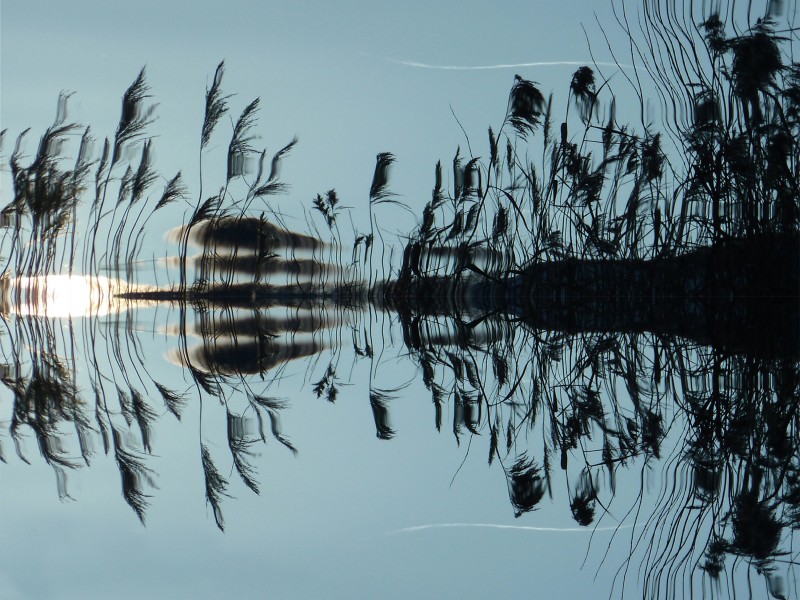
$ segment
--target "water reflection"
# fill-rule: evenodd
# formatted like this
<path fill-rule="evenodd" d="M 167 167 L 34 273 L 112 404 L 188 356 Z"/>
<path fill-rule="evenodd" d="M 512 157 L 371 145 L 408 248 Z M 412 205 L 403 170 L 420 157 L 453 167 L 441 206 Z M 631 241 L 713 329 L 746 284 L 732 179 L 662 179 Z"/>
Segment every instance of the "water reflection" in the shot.
<path fill-rule="evenodd" d="M 87 276 L 52 274 L 32 277 L 4 278 L 0 283 L 0 312 L 21 315 L 48 317 L 102 317 L 114 312 L 120 312 L 126 309 L 131 303 L 123 299 L 120 294 L 147 290 L 147 286 L 134 286 L 117 279 L 112 279 L 102 276 L 93 277 Z"/>
<path fill-rule="evenodd" d="M 612 528 L 629 540 L 629 556 L 617 577 L 619 585 L 640 585 L 647 596 L 694 586 L 705 578 L 733 577 L 737 569 L 753 566 L 777 591 L 793 563 L 791 548 L 800 520 L 800 444 L 797 403 L 800 396 L 800 366 L 795 357 L 758 358 L 725 352 L 674 336 L 639 333 L 562 333 L 532 329 L 522 320 L 473 313 L 460 316 L 383 314 L 383 333 L 368 335 L 373 315 L 305 303 L 249 309 L 201 304 L 179 314 L 164 358 L 184 368 L 188 381 L 169 385 L 150 376 L 160 358 L 141 352 L 136 318 L 94 320 L 95 330 L 69 318 L 17 314 L 4 316 L 2 381 L 14 398 L 6 429 L 19 460 L 31 461 L 30 439 L 56 474 L 58 495 L 69 497 L 68 473 L 91 462 L 98 447 L 118 465 L 123 498 L 144 523 L 150 502 L 157 502 L 157 474 L 151 458 L 157 451 L 154 435 L 162 418 L 181 419 L 187 403 L 200 403 L 198 457 L 206 481 L 204 493 L 218 527 L 223 528 L 232 476 L 256 493 L 262 491 L 256 457 L 271 439 L 292 453 L 303 452 L 281 426 L 281 416 L 295 401 L 270 392 L 278 380 L 303 374 L 298 390 L 336 404 L 342 392 L 365 395 L 378 439 L 390 440 L 404 434 L 393 425 L 392 405 L 402 400 L 410 383 L 389 386 L 379 372 L 391 358 L 407 365 L 391 369 L 418 375 L 431 400 L 430 423 L 469 453 L 484 452 L 490 468 L 504 471 L 511 510 L 518 518 L 546 506 L 559 485 L 570 490 L 567 510 L 579 528 Z M 209 401 L 223 406 L 227 448 L 206 440 L 202 406 Z M 621 471 L 670 475 L 653 490 L 642 480 L 641 490 L 617 489 Z M 368 389 L 349 379 L 345 355 L 369 366 Z"/>
<path fill-rule="evenodd" d="M 264 375 L 295 359 L 317 355 L 327 346 L 326 342 L 319 334 L 321 330 L 335 325 L 321 307 L 297 307 L 290 311 L 284 306 L 278 311 L 267 309 L 248 310 L 236 309 L 213 309 L 197 314 L 197 324 L 187 332 L 200 337 L 202 342 L 171 349 L 167 356 L 175 364 L 221 377 L 253 374 Z"/>
<path fill-rule="evenodd" d="M 277 175 L 296 138 L 274 154 L 268 175 L 265 151 L 254 148 L 257 98 L 232 121 L 222 185 L 213 188 L 206 168 L 193 203 L 179 172 L 157 193 L 149 132 L 155 115 L 143 70 L 124 93 L 119 126 L 95 162 L 90 131 L 68 121 L 65 95 L 32 160 L 25 164 L 20 133 L 9 161 L 14 198 L 0 214 L 7 260 L 2 281 L 2 380 L 12 397 L 2 417 L 15 454 L 26 464 L 38 453 L 55 474 L 58 497 L 70 498 L 71 472 L 109 456 L 119 476 L 123 499 L 143 524 L 157 499 L 164 421 L 186 421 L 190 461 L 203 475 L 197 491 L 221 531 L 237 485 L 259 494 L 266 488 L 264 471 L 283 456 L 303 456 L 296 423 L 284 426 L 305 395 L 332 409 L 356 401 L 367 419 L 337 431 L 322 427 L 314 437 L 332 453 L 341 439 L 357 440 L 364 429 L 379 447 L 402 444 L 409 429 L 397 416 L 400 402 L 425 397 L 423 420 L 464 459 L 479 453 L 499 480 L 504 507 L 530 530 L 614 532 L 600 566 L 614 574 L 612 587 L 658 597 L 737 583 L 757 572 L 774 597 L 785 596 L 787 576 L 793 576 L 795 532 L 800 524 L 800 478 L 797 247 L 798 64 L 784 66 L 780 49 L 791 44 L 768 19 L 728 33 L 716 14 L 697 29 L 711 62 L 707 85 L 672 61 L 674 88 L 663 76 L 661 47 L 651 44 L 642 68 L 668 90 L 697 90 L 671 104 L 684 109 L 668 129 L 685 169 L 665 151 L 663 132 L 618 123 L 608 81 L 586 66 L 574 73 L 568 92 L 578 115 L 565 111 L 559 134 L 553 105 L 533 81 L 515 76 L 501 127 L 488 130 L 487 162 L 456 149 L 450 182 L 437 163 L 433 191 L 417 225 L 393 249 L 378 218 L 403 205 L 388 186 L 394 154 L 378 153 L 371 186 L 363 188 L 370 226 L 344 242 L 339 226 L 344 209 L 334 188 L 311 199 L 306 234 L 294 231 L 269 199 L 287 189 Z M 185 201 L 190 208 L 167 235 L 178 256 L 139 261 L 153 214 Z M 199 156 L 201 166 L 227 107 L 221 62 L 206 92 Z M 145 264 L 167 266 L 167 286 L 144 286 Z M 650 25 L 687 53 L 683 34 L 666 21 Z M 393 477 L 388 463 L 374 479 L 342 493 L 359 495 Z M 77 157 L 68 167 L 61 150 L 74 133 Z M 86 194 L 88 231 L 78 231 L 78 207 Z M 753 70 L 754 56 L 771 59 L 763 77 Z M 554 513 L 573 520 L 571 527 L 548 527 Z M 448 521 L 401 530 L 459 526 Z M 439 459 L 432 453 L 417 468 L 424 470 Z"/>

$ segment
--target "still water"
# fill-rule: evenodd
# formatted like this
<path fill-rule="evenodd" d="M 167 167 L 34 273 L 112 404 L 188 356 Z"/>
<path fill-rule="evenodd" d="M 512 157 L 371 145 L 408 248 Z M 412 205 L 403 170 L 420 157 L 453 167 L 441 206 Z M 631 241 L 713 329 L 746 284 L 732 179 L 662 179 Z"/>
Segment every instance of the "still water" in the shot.
<path fill-rule="evenodd" d="M 475 315 L 417 317 L 410 321 L 388 311 L 350 310 L 305 302 L 259 307 L 192 310 L 166 304 L 147 306 L 130 301 L 88 316 L 5 314 L 3 322 L 3 531 L 16 542 L 3 552 L 2 593 L 7 598 L 166 597 L 482 597 L 496 593 L 517 597 L 628 597 L 695 594 L 724 597 L 739 589 L 792 597 L 798 477 L 796 419 L 797 361 L 732 355 L 685 340 L 649 334 L 564 334 L 535 330 L 508 317 L 478 320 Z"/>

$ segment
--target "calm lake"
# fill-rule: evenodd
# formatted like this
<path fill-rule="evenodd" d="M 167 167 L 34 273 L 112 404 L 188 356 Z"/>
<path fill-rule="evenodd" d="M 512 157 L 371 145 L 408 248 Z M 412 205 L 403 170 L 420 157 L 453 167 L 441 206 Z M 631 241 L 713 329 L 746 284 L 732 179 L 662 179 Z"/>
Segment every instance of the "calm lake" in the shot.
<path fill-rule="evenodd" d="M 0 598 L 544 598 L 797 597 L 796 569 L 800 507 L 800 345 L 797 279 L 800 68 L 796 62 L 796 1 L 732 6 L 713 30 L 708 6 L 688 2 L 683 10 L 650 0 L 627 10 L 686 20 L 704 53 L 687 73 L 673 90 L 658 78 L 649 54 L 631 42 L 665 24 L 642 25 L 617 2 L 599 3 L 593 16 L 577 0 L 541 7 L 518 1 L 499 11 L 475 2 L 392 6 L 264 3 L 148 2 L 133 7 L 99 2 L 4 4 L 2 16 L 2 135 L 0 183 L 0 474 Z M 745 58 L 770 65 L 772 41 L 780 59 L 772 79 L 743 88 Z M 706 171 L 703 149 L 715 144 L 726 164 Z M 709 109 L 716 84 L 729 91 L 729 107 Z M 669 100 L 707 83 L 683 110 Z M 704 78 L 723 63 L 734 73 L 725 83 Z"/>

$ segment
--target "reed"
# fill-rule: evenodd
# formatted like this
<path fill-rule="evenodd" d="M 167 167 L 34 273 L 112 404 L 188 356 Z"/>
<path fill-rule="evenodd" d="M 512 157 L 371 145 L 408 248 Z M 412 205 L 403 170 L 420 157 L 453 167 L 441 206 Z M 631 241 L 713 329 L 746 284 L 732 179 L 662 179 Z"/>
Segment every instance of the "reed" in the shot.
<path fill-rule="evenodd" d="M 398 299 L 427 294 L 435 288 L 425 281 L 449 279 L 452 294 L 472 278 L 496 286 L 499 294 L 517 293 L 519 276 L 527 283 L 541 265 L 566 261 L 617 261 L 622 269 L 629 261 L 673 259 L 709 245 L 725 249 L 732 240 L 775 239 L 776 246 L 792 246 L 800 225 L 798 207 L 798 66 L 788 60 L 791 40 L 780 35 L 771 16 L 732 34 L 717 14 L 707 14 L 688 38 L 671 21 L 668 7 L 650 0 L 642 6 L 650 17 L 648 33 L 656 31 L 683 53 L 702 56 L 697 72 L 663 64 L 661 41 L 637 48 L 636 72 L 653 77 L 674 98 L 677 106 L 691 107 L 691 117 L 678 118 L 678 109 L 664 134 L 648 123 L 638 129 L 618 122 L 611 82 L 586 65 L 571 77 L 563 120 L 558 128 L 553 96 L 546 97 L 536 83 L 515 75 L 501 127 L 488 129 L 488 163 L 455 150 L 450 187 L 444 183 L 442 163 L 436 165 L 432 198 L 423 208 L 419 225 L 404 239 L 401 264 L 388 266 L 397 278 L 386 277 L 386 249 L 376 209 L 385 203 L 407 209 L 389 190 L 389 171 L 395 159 L 390 152 L 378 154 L 369 194 L 370 232 L 353 235 L 352 267 L 357 266 L 361 249 L 368 268 L 366 280 L 344 264 L 340 218 L 345 211 L 334 188 L 311 201 L 330 233 L 332 248 L 320 265 L 319 291 L 328 294 L 327 273 L 337 273 L 332 294 L 347 297 L 364 284 L 369 298 L 395 293 Z M 254 250 L 231 247 L 221 255 L 216 240 L 203 245 L 194 282 L 187 273 L 189 245 L 193 230 L 208 223 L 262 222 L 268 231 L 283 220 L 268 199 L 289 189 L 279 178 L 280 164 L 297 142 L 296 138 L 273 154 L 267 175 L 267 150 L 254 148 L 259 99 L 248 103 L 232 126 L 222 184 L 217 193 L 205 198 L 208 175 L 203 173 L 203 155 L 232 97 L 222 92 L 224 63 L 219 64 L 206 94 L 200 145 L 200 177 L 198 198 L 178 241 L 180 295 L 258 291 L 274 257 L 267 244 Z M 112 141 L 106 141 L 96 169 L 89 232 L 83 243 L 84 271 L 97 271 L 98 233 L 107 217 L 105 267 L 131 277 L 152 213 L 189 194 L 179 174 L 167 182 L 159 198 L 150 193 L 157 178 L 146 128 L 153 123 L 155 106 L 145 104 L 150 92 L 142 70 L 123 96 L 121 118 Z M 61 97 L 55 122 L 42 138 L 37 155 L 28 167 L 22 165 L 22 133 L 9 160 L 15 183 L 15 199 L 3 209 L 4 220 L 12 225 L 6 274 L 15 260 L 15 271 L 30 276 L 55 271 L 59 235 L 70 241 L 61 245 L 62 265 L 68 252 L 71 273 L 74 261 L 77 207 L 88 186 L 91 138 L 88 128 L 83 132 L 74 169 L 61 171 L 59 154 L 67 138 L 78 133 L 79 125 L 65 122 L 68 96 Z M 248 261 L 253 250 L 258 264 L 247 287 L 236 272 L 239 253 Z M 129 165 L 123 148 L 142 141 L 139 163 Z M 111 181 L 117 177 L 116 202 L 110 213 L 104 212 Z M 632 41 L 636 38 L 626 12 L 619 19 Z M 29 215 L 31 228 L 27 242 L 20 235 L 20 228 Z M 373 255 L 379 242 L 383 259 L 378 273 Z M 243 180 L 246 192 L 240 196 L 231 185 Z M 762 72 L 753 66 L 759 56 L 766 62 Z M 678 161 L 667 146 L 678 147 Z"/>

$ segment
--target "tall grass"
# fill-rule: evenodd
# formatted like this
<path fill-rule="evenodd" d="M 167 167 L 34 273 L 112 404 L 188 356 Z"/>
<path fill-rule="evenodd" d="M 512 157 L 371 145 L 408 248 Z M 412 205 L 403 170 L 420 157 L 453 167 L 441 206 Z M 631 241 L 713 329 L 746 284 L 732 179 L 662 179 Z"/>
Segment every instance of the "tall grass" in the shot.
<path fill-rule="evenodd" d="M 567 260 L 643 260 L 674 257 L 704 246 L 763 236 L 797 236 L 800 150 L 800 69 L 792 56 L 796 33 L 779 30 L 772 12 L 743 30 L 729 18 L 689 5 L 679 21 L 669 5 L 648 0 L 640 8 L 642 31 L 634 31 L 632 9 L 619 7 L 618 20 L 631 41 L 635 78 L 626 75 L 644 107 L 644 77 L 652 78 L 669 114 L 664 132 L 646 120 L 637 126 L 620 123 L 610 80 L 589 65 L 579 68 L 568 82 L 566 103 L 559 116 L 554 98 L 520 75 L 514 77 L 502 123 L 488 129 L 486 160 L 456 150 L 447 177 L 441 161 L 436 164 L 432 197 L 422 209 L 419 224 L 404 240 L 400 263 L 388 267 L 397 280 L 385 287 L 387 244 L 381 233 L 379 207 L 388 204 L 406 208 L 389 189 L 389 171 L 396 157 L 387 152 L 378 155 L 368 197 L 370 229 L 346 241 L 339 226 L 346 209 L 334 188 L 311 199 L 310 209 L 319 213 L 331 244 L 313 248 L 310 256 L 276 256 L 269 241 L 273 227 L 288 228 L 272 200 L 289 189 L 279 178 L 280 165 L 297 143 L 296 138 L 272 154 L 268 169 L 267 148 L 256 148 L 259 98 L 248 103 L 231 126 L 224 174 L 214 178 L 203 159 L 233 98 L 223 92 L 224 62 L 218 65 L 205 95 L 205 111 L 200 136 L 198 193 L 178 240 L 179 294 L 212 293 L 238 285 L 241 294 L 264 288 L 263 273 L 275 272 L 275 260 L 318 260 L 320 279 L 307 288 L 349 296 L 363 284 L 373 300 L 386 293 L 401 295 L 428 279 L 447 278 L 453 284 L 468 277 L 503 285 L 537 264 Z M 9 258 L 3 272 L 34 275 L 57 271 L 65 261 L 74 269 L 78 207 L 94 167 L 94 192 L 89 209 L 89 232 L 83 239 L 83 273 L 95 273 L 102 267 L 131 278 L 153 213 L 190 194 L 179 172 L 159 190 L 147 129 L 156 118 L 143 69 L 123 95 L 121 116 L 114 137 L 105 141 L 99 161 L 92 158 L 90 130 L 66 121 L 68 95 L 61 97 L 55 121 L 42 138 L 35 158 L 23 165 L 22 132 L 9 158 L 15 197 L 2 211 Z M 243 234 L 257 221 L 264 224 L 260 246 L 246 249 L 230 245 L 222 251 L 211 235 L 202 246 L 200 260 L 190 262 L 189 253 L 194 228 L 241 223 Z M 64 170 L 62 152 L 68 140 L 82 133 L 74 166 Z M 236 265 L 251 263 L 249 289 Z M 353 245 L 351 264 L 343 259 L 343 247 Z M 312 218 L 309 236 L 323 237 Z M 379 274 L 374 255 L 379 244 L 382 258 Z M 105 249 L 99 250 L 101 228 L 105 234 Z M 129 158 L 138 143 L 138 160 Z M 361 267 L 361 250 L 368 272 Z"/>
<path fill-rule="evenodd" d="M 678 148 L 675 177 L 681 184 L 682 199 L 680 220 L 668 232 L 667 242 L 678 245 L 696 239 L 706 243 L 718 243 L 732 237 L 752 236 L 762 232 L 790 232 L 798 229 L 798 157 L 800 84 L 796 54 L 797 33 L 791 8 L 784 16 L 782 2 L 766 2 L 760 15 L 754 5 L 711 8 L 694 2 L 680 6 L 657 0 L 647 0 L 634 10 L 615 3 L 618 20 L 627 36 L 639 43 L 632 44 L 630 53 L 640 76 L 635 84 L 639 97 L 643 99 L 643 81 L 652 80 L 662 99 L 665 124 Z"/>
<path fill-rule="evenodd" d="M 623 261 L 675 257 L 705 246 L 769 236 L 789 244 L 800 228 L 799 194 L 800 152 L 798 64 L 793 58 L 797 37 L 794 29 L 780 30 L 771 3 L 765 16 L 744 27 L 707 10 L 705 3 L 684 5 L 646 0 L 635 15 L 629 5 L 618 5 L 619 21 L 630 40 L 634 71 L 628 78 L 641 104 L 642 123 L 637 126 L 620 122 L 611 81 L 590 65 L 577 69 L 568 85 L 568 100 L 559 119 L 552 94 L 548 98 L 536 83 L 515 75 L 505 115 L 498 128 L 488 128 L 487 161 L 455 151 L 449 188 L 444 183 L 442 164 L 438 162 L 432 199 L 423 207 L 419 225 L 406 241 L 396 293 L 428 278 L 476 276 L 495 283 L 512 278 L 539 263 L 569 260 L 600 260 Z M 643 79 L 652 78 L 667 116 L 665 130 L 645 119 L 645 89 Z"/>

